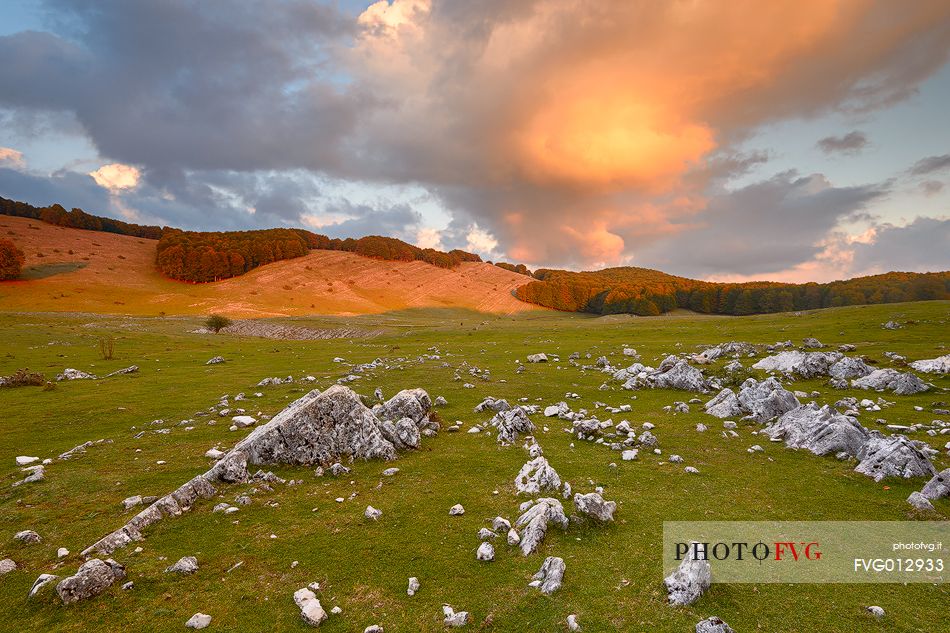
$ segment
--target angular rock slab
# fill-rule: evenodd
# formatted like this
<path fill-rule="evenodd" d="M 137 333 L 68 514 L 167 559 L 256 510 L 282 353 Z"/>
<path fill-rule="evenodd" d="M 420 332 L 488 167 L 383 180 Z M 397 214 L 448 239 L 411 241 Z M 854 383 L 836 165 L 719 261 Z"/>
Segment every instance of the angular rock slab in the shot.
<path fill-rule="evenodd" d="M 97 596 L 103 592 L 116 581 L 124 580 L 126 576 L 125 567 L 110 558 L 105 561 L 95 558 L 87 561 L 80 566 L 76 574 L 63 579 L 56 587 L 57 592 L 64 604 L 68 604 Z"/>
<path fill-rule="evenodd" d="M 694 553 L 694 548 L 691 544 L 686 556 L 676 570 L 664 580 L 668 593 L 668 600 L 670 604 L 679 605 L 689 605 L 695 602 L 709 587 L 711 583 L 711 569 L 708 561 L 695 558 Z"/>

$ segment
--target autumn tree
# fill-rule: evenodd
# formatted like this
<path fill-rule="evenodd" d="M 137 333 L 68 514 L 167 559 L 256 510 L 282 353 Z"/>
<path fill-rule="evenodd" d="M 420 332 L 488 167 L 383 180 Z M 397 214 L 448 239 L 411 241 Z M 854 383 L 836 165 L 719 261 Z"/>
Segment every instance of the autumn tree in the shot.
<path fill-rule="evenodd" d="M 20 277 L 22 266 L 25 261 L 24 253 L 9 239 L 0 239 L 0 280 L 14 280 Z"/>

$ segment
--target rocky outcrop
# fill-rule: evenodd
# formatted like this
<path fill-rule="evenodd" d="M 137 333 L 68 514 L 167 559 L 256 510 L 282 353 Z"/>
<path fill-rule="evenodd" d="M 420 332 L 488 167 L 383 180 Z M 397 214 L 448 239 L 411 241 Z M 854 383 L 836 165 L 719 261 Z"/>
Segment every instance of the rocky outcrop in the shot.
<path fill-rule="evenodd" d="M 921 443 L 910 440 L 902 435 L 893 435 L 885 437 L 873 430 L 869 439 L 858 458 L 861 460 L 855 471 L 873 478 L 876 482 L 889 477 L 907 478 L 933 476 L 936 472 L 930 460 L 921 449 Z"/>
<path fill-rule="evenodd" d="M 544 491 L 550 491 L 557 492 L 561 485 L 561 480 L 558 474 L 543 456 L 539 456 L 524 464 L 515 480 L 515 486 L 518 494 L 536 495 Z"/>
<path fill-rule="evenodd" d="M 126 576 L 125 567 L 110 558 L 105 561 L 94 558 L 82 564 L 75 575 L 67 577 L 57 584 L 56 590 L 63 603 L 68 604 L 94 597 L 102 593 L 115 582 L 123 580 Z"/>
<path fill-rule="evenodd" d="M 908 372 L 902 372 L 889 368 L 875 370 L 866 376 L 852 381 L 852 387 L 863 389 L 870 389 L 878 391 L 888 390 L 900 395 L 910 395 L 930 390 L 930 386 L 915 375 Z"/>
<path fill-rule="evenodd" d="M 56 377 L 56 381 L 63 381 L 97 379 L 95 375 L 72 368 L 66 368 L 63 372 Z"/>
<path fill-rule="evenodd" d="M 523 555 L 527 556 L 535 551 L 545 537 L 550 522 L 562 529 L 566 529 L 569 522 L 564 512 L 563 507 L 558 499 L 548 498 L 540 498 L 529 507 L 523 513 L 517 520 L 515 526 L 517 528 L 523 528 L 520 537 L 520 545 Z"/>
<path fill-rule="evenodd" d="M 844 357 L 829 368 L 829 375 L 833 378 L 841 380 L 860 378 L 872 373 L 873 369 L 860 358 L 850 357 Z"/>
<path fill-rule="evenodd" d="M 842 354 L 838 352 L 805 352 L 794 350 L 792 351 L 784 351 L 760 360 L 752 365 L 753 368 L 770 372 L 779 372 L 785 374 L 795 374 L 803 378 L 811 378 L 829 375 L 830 368 L 842 359 Z"/>
<path fill-rule="evenodd" d="M 669 603 L 675 605 L 689 605 L 695 602 L 709 587 L 711 583 L 711 570 L 709 562 L 695 558 L 694 547 L 691 546 L 678 568 L 669 576 L 664 579 L 668 594 Z"/>
<path fill-rule="evenodd" d="M 709 384 L 703 376 L 702 372 L 698 369 L 681 360 L 668 369 L 654 374 L 647 379 L 653 387 L 658 388 L 675 389 L 696 392 L 707 392 Z"/>
<path fill-rule="evenodd" d="M 820 408 L 813 403 L 792 410 L 784 414 L 776 421 L 762 431 L 773 440 L 783 440 L 788 447 L 807 450 L 819 456 L 830 455 L 844 455 L 856 458 L 861 453 L 870 436 L 868 431 L 852 417 L 838 413 L 826 405 Z"/>
<path fill-rule="evenodd" d="M 751 419 L 763 424 L 801 405 L 795 395 L 788 391 L 774 378 L 770 377 L 760 382 L 753 378 L 747 379 L 743 384 L 737 397 L 744 413 Z"/>
<path fill-rule="evenodd" d="M 949 354 L 932 359 L 928 359 L 911 362 L 910 367 L 916 370 L 924 373 L 945 374 L 950 374 L 950 354 Z"/>
<path fill-rule="evenodd" d="M 744 414 L 742 407 L 734 391 L 729 388 L 724 388 L 722 391 L 704 405 L 706 413 L 721 419 L 732 417 L 740 416 Z"/>

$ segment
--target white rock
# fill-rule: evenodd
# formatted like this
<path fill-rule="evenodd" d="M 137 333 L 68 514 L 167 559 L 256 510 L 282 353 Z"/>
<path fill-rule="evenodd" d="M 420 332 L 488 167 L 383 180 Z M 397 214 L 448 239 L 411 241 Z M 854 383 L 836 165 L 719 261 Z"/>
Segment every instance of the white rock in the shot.
<path fill-rule="evenodd" d="M 210 615 L 199 613 L 195 613 L 185 624 L 186 628 L 199 629 L 203 629 L 210 625 L 212 618 Z"/>
<path fill-rule="evenodd" d="M 312 590 L 308 588 L 303 588 L 296 591 L 293 596 L 295 602 L 301 611 L 301 618 L 308 624 L 312 626 L 318 626 L 329 617 Z"/>
<path fill-rule="evenodd" d="M 450 508 L 449 513 L 450 516 L 457 516 L 464 515 L 465 511 L 464 507 L 460 504 L 456 504 Z"/>
<path fill-rule="evenodd" d="M 476 555 L 476 560 L 489 562 L 494 560 L 494 554 L 495 554 L 493 545 L 489 542 L 485 541 L 480 544 L 477 550 Z"/>
<path fill-rule="evenodd" d="M 370 520 L 376 521 L 380 518 L 382 514 L 381 510 L 377 509 L 370 505 L 369 504 L 364 512 L 364 517 Z"/>
<path fill-rule="evenodd" d="M 410 577 L 408 581 L 407 596 L 414 596 L 419 590 L 421 586 L 417 577 Z"/>
<path fill-rule="evenodd" d="M 39 461 L 39 457 L 25 456 L 16 456 L 15 461 L 17 466 L 26 466 L 35 462 Z"/>

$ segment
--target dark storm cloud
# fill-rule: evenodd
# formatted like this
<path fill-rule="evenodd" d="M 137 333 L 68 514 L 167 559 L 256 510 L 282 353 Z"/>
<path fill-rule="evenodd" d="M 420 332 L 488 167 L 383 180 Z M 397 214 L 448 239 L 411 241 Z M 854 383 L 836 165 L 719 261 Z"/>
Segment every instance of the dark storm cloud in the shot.
<path fill-rule="evenodd" d="M 9 199 L 28 201 L 39 206 L 47 206 L 58 203 L 68 208 L 75 207 L 106 210 L 110 207 L 108 191 L 97 184 L 90 176 L 66 170 L 57 172 L 51 175 L 33 175 L 14 169 L 0 167 L 0 195 Z"/>
<path fill-rule="evenodd" d="M 859 152 L 868 145 L 868 139 L 864 133 L 856 130 L 841 136 L 830 136 L 820 139 L 817 143 L 817 147 L 827 154 L 839 153 L 850 154 L 855 154 Z"/>

